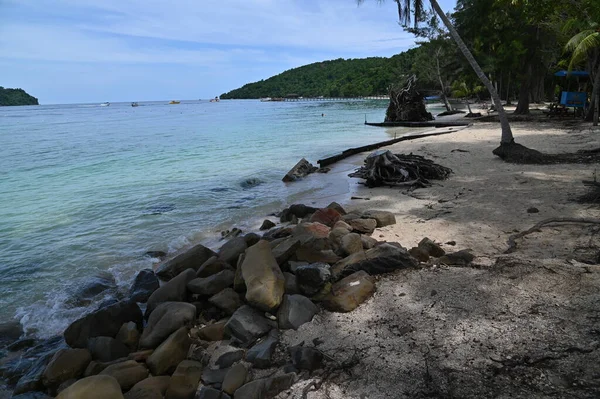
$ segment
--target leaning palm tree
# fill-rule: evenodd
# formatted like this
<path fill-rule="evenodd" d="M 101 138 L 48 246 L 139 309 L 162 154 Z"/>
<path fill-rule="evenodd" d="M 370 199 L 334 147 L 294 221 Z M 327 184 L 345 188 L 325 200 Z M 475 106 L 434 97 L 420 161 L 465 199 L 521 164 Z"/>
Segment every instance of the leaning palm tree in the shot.
<path fill-rule="evenodd" d="M 499 96 L 492 83 L 487 77 L 458 33 L 447 16 L 443 11 L 436 0 L 429 0 L 432 7 L 435 12 L 443 22 L 450 34 L 478 77 L 490 93 L 492 99 L 500 120 L 502 133 L 501 138 L 501 147 L 505 151 L 514 143 L 514 139 L 507 115 L 504 109 Z M 425 14 L 423 5 L 423 0 L 393 0 L 397 4 L 399 19 L 403 26 L 408 26 L 413 15 L 415 26 L 422 21 Z M 365 0 L 357 0 L 360 5 Z M 495 149 L 494 153 L 502 157 Z M 381 2 L 385 0 L 377 0 Z"/>
<path fill-rule="evenodd" d="M 566 51 L 572 52 L 572 54 L 569 65 L 569 71 L 571 71 L 574 66 L 581 63 L 588 58 L 588 55 L 597 49 L 600 49 L 600 28 L 597 24 L 593 24 L 590 29 L 583 30 L 571 38 L 565 46 Z M 598 109 L 600 104 L 600 100 L 598 96 L 600 93 L 600 63 L 599 61 L 597 72 L 596 70 L 593 86 L 591 102 L 590 115 L 593 114 L 593 125 L 598 126 Z"/>

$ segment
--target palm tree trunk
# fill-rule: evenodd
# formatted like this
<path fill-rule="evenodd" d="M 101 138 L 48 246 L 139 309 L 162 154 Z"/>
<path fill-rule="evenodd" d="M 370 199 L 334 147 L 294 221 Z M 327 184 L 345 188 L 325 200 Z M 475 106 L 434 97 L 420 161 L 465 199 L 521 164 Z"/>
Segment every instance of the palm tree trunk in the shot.
<path fill-rule="evenodd" d="M 439 61 L 440 53 L 441 48 L 437 50 L 436 54 L 437 72 L 437 76 L 440 84 L 441 90 L 441 97 L 444 103 L 447 112 L 451 112 L 451 108 L 446 96 L 445 92 L 445 88 L 443 82 L 441 74 L 440 65 Z"/>
<path fill-rule="evenodd" d="M 514 140 L 508 119 L 499 96 L 492 84 L 481 69 L 477 62 L 443 11 L 440 7 L 436 0 L 430 0 L 431 5 L 442 20 L 459 48 L 473 69 L 476 74 L 489 91 L 500 119 L 502 133 L 501 138 L 501 144 L 509 144 L 515 141 Z"/>
<path fill-rule="evenodd" d="M 598 126 L 598 109 L 600 105 L 600 100 L 599 96 L 600 92 L 600 61 L 598 67 L 594 81 L 591 100 L 590 103 L 592 109 L 588 112 L 593 112 L 593 126 Z"/>

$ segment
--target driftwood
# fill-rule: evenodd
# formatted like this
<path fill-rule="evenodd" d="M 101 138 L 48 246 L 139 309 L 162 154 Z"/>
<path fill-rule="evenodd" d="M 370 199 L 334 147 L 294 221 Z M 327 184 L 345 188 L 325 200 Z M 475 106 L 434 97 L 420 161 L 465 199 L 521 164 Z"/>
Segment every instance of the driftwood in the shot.
<path fill-rule="evenodd" d="M 572 223 L 595 224 L 600 224 L 600 219 L 576 218 L 551 218 L 542 221 L 536 224 L 528 230 L 509 236 L 507 243 L 509 247 L 504 253 L 507 254 L 511 253 L 515 251 L 517 247 L 515 240 L 524 236 L 540 230 L 544 226 L 549 224 L 558 223 Z"/>
<path fill-rule="evenodd" d="M 451 169 L 437 164 L 421 156 L 412 154 L 407 155 L 401 154 L 393 154 L 387 151 L 377 151 L 369 155 L 365 160 L 365 165 L 349 175 L 351 177 L 361 178 L 366 180 L 364 184 L 368 187 L 389 186 L 420 187 L 425 187 L 431 185 L 429 180 L 433 179 L 438 180 L 444 180 L 452 173 Z"/>

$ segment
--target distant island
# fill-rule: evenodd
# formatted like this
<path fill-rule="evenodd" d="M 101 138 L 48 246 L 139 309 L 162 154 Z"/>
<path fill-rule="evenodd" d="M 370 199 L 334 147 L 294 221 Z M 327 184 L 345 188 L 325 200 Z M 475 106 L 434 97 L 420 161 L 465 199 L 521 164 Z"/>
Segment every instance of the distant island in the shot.
<path fill-rule="evenodd" d="M 265 80 L 249 84 L 221 95 L 221 99 L 255 99 L 269 97 L 286 97 L 290 96 L 313 97 L 357 97 L 383 95 L 387 95 L 389 85 L 396 82 L 398 78 L 398 71 L 410 71 L 417 51 L 412 49 L 389 58 L 381 57 L 373 57 L 362 59 L 339 59 L 314 63 L 289 70 Z"/>
<path fill-rule="evenodd" d="M 7 106 L 30 105 L 39 105 L 38 99 L 30 95 L 21 88 L 15 89 L 5 88 L 0 85 L 0 106 Z"/>

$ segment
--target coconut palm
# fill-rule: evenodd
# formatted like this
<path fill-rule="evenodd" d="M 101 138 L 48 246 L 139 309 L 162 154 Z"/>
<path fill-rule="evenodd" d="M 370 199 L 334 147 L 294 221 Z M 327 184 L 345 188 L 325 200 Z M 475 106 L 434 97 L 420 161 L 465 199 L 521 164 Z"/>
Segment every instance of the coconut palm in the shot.
<path fill-rule="evenodd" d="M 436 0 L 429 0 L 432 7 L 435 12 L 442 21 L 448 30 L 451 36 L 471 66 L 478 77 L 490 93 L 492 99 L 500 120 L 502 133 L 501 138 L 501 146 L 509 145 L 514 142 L 512 131 L 509 123 L 507 115 L 502 105 L 501 100 L 491 81 L 489 80 L 456 30 L 447 16 L 443 11 Z M 398 15 L 401 23 L 405 26 L 409 26 L 412 16 L 414 20 L 415 27 L 425 16 L 423 0 L 394 0 L 398 8 Z M 365 0 L 357 0 L 360 5 Z M 377 0 L 381 2 L 385 0 Z"/>
<path fill-rule="evenodd" d="M 572 52 L 572 54 L 569 65 L 569 71 L 571 71 L 574 66 L 580 64 L 588 58 L 588 55 L 597 49 L 600 49 L 600 28 L 597 24 L 593 24 L 591 28 L 581 31 L 569 40 L 565 47 L 566 51 Z M 600 62 L 598 62 L 598 68 L 596 72 L 593 84 L 592 97 L 591 103 L 592 107 L 589 112 L 594 114 L 593 121 L 594 126 L 598 126 L 598 107 L 600 100 L 598 96 L 600 93 Z"/>

